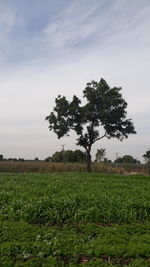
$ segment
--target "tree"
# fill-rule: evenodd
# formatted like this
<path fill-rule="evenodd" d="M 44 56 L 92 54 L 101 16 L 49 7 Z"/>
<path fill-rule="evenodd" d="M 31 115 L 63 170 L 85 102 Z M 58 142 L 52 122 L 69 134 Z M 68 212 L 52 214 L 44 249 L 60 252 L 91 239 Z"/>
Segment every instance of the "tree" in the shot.
<path fill-rule="evenodd" d="M 3 156 L 4 155 L 0 154 L 0 161 L 3 161 Z"/>
<path fill-rule="evenodd" d="M 112 163 L 112 161 L 106 157 L 104 157 L 104 162 L 105 164 L 110 163 Z"/>
<path fill-rule="evenodd" d="M 18 161 L 23 162 L 25 161 L 23 158 L 19 158 Z"/>
<path fill-rule="evenodd" d="M 85 153 L 80 150 L 74 150 L 76 151 L 68 150 L 62 150 L 64 151 L 56 152 L 52 155 L 51 160 L 53 162 L 85 162 L 86 157 Z"/>
<path fill-rule="evenodd" d="M 52 155 L 51 160 L 53 162 L 63 162 L 64 157 L 63 156 L 63 151 L 57 152 L 59 151 L 56 152 Z"/>
<path fill-rule="evenodd" d="M 102 149 L 97 149 L 97 151 L 95 155 L 96 159 L 96 162 L 101 162 L 104 158 L 106 154 L 105 149 L 101 148 Z"/>
<path fill-rule="evenodd" d="M 57 134 L 58 138 L 60 138 L 68 134 L 70 130 L 75 131 L 78 137 L 77 140 L 77 145 L 84 147 L 86 152 L 87 160 L 87 171 L 90 172 L 91 170 L 91 149 L 93 144 L 103 138 L 116 138 L 122 141 L 123 139 L 128 137 L 129 134 L 134 134 L 136 133 L 131 119 L 126 119 L 127 111 L 126 113 L 127 103 L 123 98 L 121 94 L 121 88 L 116 87 L 110 88 L 104 79 L 101 79 L 99 82 L 93 81 L 87 84 L 86 88 L 83 91 L 83 97 L 87 99 L 85 105 L 81 105 L 81 100 L 74 94 L 72 101 L 68 101 L 65 96 L 59 96 L 55 100 L 55 106 L 52 112 L 45 118 L 49 123 L 49 131 L 53 130 Z M 101 131 L 99 133 L 98 127 L 102 126 L 101 127 Z"/>
<path fill-rule="evenodd" d="M 150 163 L 150 150 L 147 150 L 145 154 L 143 156 L 146 162 L 146 163 Z"/>
<path fill-rule="evenodd" d="M 44 159 L 46 160 L 43 161 L 47 162 L 51 162 L 52 161 L 50 156 Z"/>
<path fill-rule="evenodd" d="M 74 153 L 74 162 L 86 162 L 86 153 L 85 153 L 80 150 L 75 150 Z"/>
<path fill-rule="evenodd" d="M 17 162 L 18 161 L 17 158 L 13 158 L 12 161 Z"/>
<path fill-rule="evenodd" d="M 122 157 L 120 157 L 115 160 L 115 163 L 119 163 L 132 164 L 140 163 L 141 162 L 136 159 L 132 157 L 134 156 L 129 155 L 125 155 Z"/>
<path fill-rule="evenodd" d="M 114 162 L 115 163 L 119 163 L 119 164 L 123 163 L 123 158 L 122 157 L 118 157 Z"/>
<path fill-rule="evenodd" d="M 63 150 L 62 153 L 64 163 L 65 162 L 74 162 L 74 152 L 71 150 Z"/>

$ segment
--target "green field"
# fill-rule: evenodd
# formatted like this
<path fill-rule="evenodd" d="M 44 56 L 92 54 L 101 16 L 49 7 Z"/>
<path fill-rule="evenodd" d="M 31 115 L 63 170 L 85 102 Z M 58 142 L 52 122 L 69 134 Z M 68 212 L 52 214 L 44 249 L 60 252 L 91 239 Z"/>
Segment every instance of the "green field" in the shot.
<path fill-rule="evenodd" d="M 150 267 L 150 176 L 134 175 L 117 175 L 77 173 L 56 173 L 54 174 L 0 174 L 0 266 L 29 266 L 33 267 L 60 266 L 109 266 Z"/>

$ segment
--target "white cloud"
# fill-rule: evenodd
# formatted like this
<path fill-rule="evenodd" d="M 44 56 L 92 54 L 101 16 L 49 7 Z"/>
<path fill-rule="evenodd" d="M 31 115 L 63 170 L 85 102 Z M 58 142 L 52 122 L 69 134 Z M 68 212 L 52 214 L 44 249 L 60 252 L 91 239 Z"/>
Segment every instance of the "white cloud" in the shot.
<path fill-rule="evenodd" d="M 149 37 L 148 33 L 150 25 L 150 19 L 149 15 L 150 9 L 150 4 L 143 5 L 143 2 L 139 1 L 133 2 L 126 0 L 119 1 L 117 0 L 112 2 L 112 3 L 104 1 L 85 1 L 71 1 L 66 10 L 65 10 L 52 21 L 51 20 L 49 24 L 46 28 L 44 32 L 45 33 L 44 44 L 51 47 L 59 49 L 66 48 L 78 45 L 82 45 L 82 42 L 84 42 L 84 46 L 98 45 L 100 47 L 106 47 L 110 45 L 119 45 L 127 46 L 129 42 L 145 41 L 149 41 Z M 130 46 L 133 45 L 130 42 Z"/>
<path fill-rule="evenodd" d="M 6 42 L 6 40 L 8 36 L 15 24 L 15 15 L 12 11 L 5 7 L 0 4 L 0 34 L 1 32 L 0 37 L 0 45 L 3 46 Z"/>
<path fill-rule="evenodd" d="M 93 1 L 89 2 L 90 1 L 72 1 L 66 10 L 61 14 L 57 16 L 53 22 L 51 21 L 44 31 L 45 35 L 45 42 L 50 44 L 51 45 L 56 48 L 63 48 L 66 46 L 73 46 L 85 40 L 92 35 L 93 35 L 97 28 L 95 24 L 97 22 L 98 16 L 94 16 L 96 12 L 102 5 L 104 1 L 101 1 L 101 3 L 97 1 Z"/>

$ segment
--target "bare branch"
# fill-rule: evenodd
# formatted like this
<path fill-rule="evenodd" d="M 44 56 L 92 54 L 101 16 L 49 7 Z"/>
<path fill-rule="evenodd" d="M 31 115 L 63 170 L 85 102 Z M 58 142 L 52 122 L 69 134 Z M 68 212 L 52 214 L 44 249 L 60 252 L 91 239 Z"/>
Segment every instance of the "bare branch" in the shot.
<path fill-rule="evenodd" d="M 106 131 L 105 134 L 102 136 L 94 140 L 92 143 L 93 144 L 97 141 L 105 137 L 106 137 Z"/>

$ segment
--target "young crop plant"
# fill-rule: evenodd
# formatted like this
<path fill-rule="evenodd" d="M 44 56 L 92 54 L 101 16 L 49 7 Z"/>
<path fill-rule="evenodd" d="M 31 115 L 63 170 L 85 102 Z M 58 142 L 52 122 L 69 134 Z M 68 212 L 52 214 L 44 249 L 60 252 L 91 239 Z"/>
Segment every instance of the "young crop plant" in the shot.
<path fill-rule="evenodd" d="M 0 173 L 0 267 L 47 267 L 54 266 L 58 267 L 66 266 L 71 267 L 75 266 L 116 267 L 150 267 L 150 176 L 138 175 L 117 175 L 93 173 L 73 173 L 32 174 L 18 174 Z"/>

